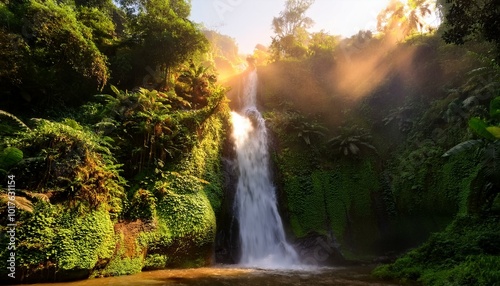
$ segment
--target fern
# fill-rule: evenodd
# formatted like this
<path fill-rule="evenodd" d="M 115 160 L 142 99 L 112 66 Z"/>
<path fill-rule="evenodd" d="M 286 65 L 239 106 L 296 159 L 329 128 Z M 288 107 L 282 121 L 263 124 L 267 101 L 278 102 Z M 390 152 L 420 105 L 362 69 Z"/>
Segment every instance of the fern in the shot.
<path fill-rule="evenodd" d="M 94 97 L 99 98 L 103 98 L 105 101 L 110 102 L 118 102 L 118 99 L 108 94 L 96 94 L 98 95 L 94 95 Z"/>
<path fill-rule="evenodd" d="M 0 203 L 6 205 L 10 202 L 14 203 L 16 208 L 19 209 L 29 212 L 33 212 L 33 206 L 32 202 L 28 199 L 24 197 L 18 196 L 15 197 L 15 200 L 10 200 L 8 195 L 6 194 L 1 194 L 0 197 Z"/>
<path fill-rule="evenodd" d="M 23 152 L 17 148 L 13 147 L 9 147 L 0 152 L 0 169 L 8 169 L 13 166 L 20 162 L 23 158 Z"/>
<path fill-rule="evenodd" d="M 39 193 L 27 192 L 23 192 L 25 193 L 23 194 L 32 199 L 36 199 L 36 200 L 45 202 L 49 203 L 50 201 L 50 199 L 48 195 L 47 194 Z"/>
<path fill-rule="evenodd" d="M 17 125 L 25 131 L 31 131 L 31 129 L 22 121 L 17 117 L 12 114 L 2 110 L 0 110 L 0 116 L 3 116 L 8 118 L 12 120 L 17 123 Z"/>

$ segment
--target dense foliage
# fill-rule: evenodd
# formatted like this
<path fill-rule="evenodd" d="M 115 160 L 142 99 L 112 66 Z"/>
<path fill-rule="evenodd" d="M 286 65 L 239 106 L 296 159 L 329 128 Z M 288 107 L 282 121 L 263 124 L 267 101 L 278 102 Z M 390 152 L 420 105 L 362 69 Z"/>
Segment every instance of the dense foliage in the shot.
<path fill-rule="evenodd" d="M 218 84 L 217 71 L 225 78 L 241 69 L 242 61 L 233 38 L 203 30 L 189 19 L 191 1 L 177 0 L 63 0 L 1 1 L 0 6 L 0 208 L 0 228 L 5 234 L 9 208 L 16 207 L 16 235 L 17 282 L 59 281 L 136 273 L 142 270 L 201 266 L 211 263 L 213 246 L 221 217 L 230 217 L 232 169 L 223 170 L 221 157 L 231 152 L 226 144 L 229 116 L 228 90 Z M 286 0 L 284 10 L 271 22 L 275 35 L 269 48 L 259 44 L 248 63 L 256 65 L 259 77 L 258 100 L 270 131 L 275 180 L 287 232 L 297 244 L 304 245 L 317 238 L 325 239 L 345 260 L 356 261 L 390 260 L 407 251 L 393 263 L 376 269 L 375 275 L 387 279 L 416 280 L 428 285 L 493 285 L 498 279 L 500 192 L 500 75 L 498 41 L 498 2 L 492 1 L 437 0 L 444 22 L 439 28 L 426 25 L 426 17 L 432 12 L 431 0 L 392 1 L 378 16 L 378 32 L 362 31 L 349 38 L 309 31 L 314 21 L 306 15 L 313 0 Z M 6 176 L 16 176 L 16 197 L 14 203 L 7 191 Z M 0 259 L 7 260 L 8 235 L 0 236 Z M 233 85 L 231 105 L 237 106 L 241 86 Z M 6 277 L 7 268 L 0 269 L 1 276 Z"/>
<path fill-rule="evenodd" d="M 499 254 L 498 241 L 500 232 L 498 218 L 487 218 L 467 217 L 458 218 L 442 232 L 434 234 L 420 247 L 411 251 L 393 264 L 377 268 L 374 274 L 380 277 L 391 278 L 395 276 L 405 281 L 418 280 L 427 285 L 494 285 L 500 280 L 500 273 L 498 272 Z"/>
<path fill-rule="evenodd" d="M 431 233 L 446 230 L 433 236 L 421 247 L 404 256 L 394 264 L 376 271 L 380 277 L 422 281 L 429 285 L 488 285 L 497 279 L 495 253 L 480 250 L 475 235 L 497 243 L 499 238 L 482 232 L 498 228 L 499 201 L 498 196 L 498 119 L 499 71 L 494 40 L 481 34 L 487 18 L 469 17 L 480 23 L 472 25 L 475 34 L 459 46 L 449 44 L 451 35 L 463 23 L 448 15 L 455 10 L 468 8 L 455 1 L 440 6 L 447 23 L 435 30 L 425 25 L 424 18 L 430 11 L 430 1 L 393 1 L 379 16 L 379 32 L 376 36 L 366 30 L 348 39 L 334 39 L 330 36 L 308 33 L 303 37 L 301 54 L 281 53 L 281 58 L 269 53 L 269 65 L 258 67 L 260 83 L 260 103 L 266 111 L 266 119 L 274 137 L 273 159 L 279 174 L 277 182 L 290 233 L 299 238 L 324 237 L 348 259 L 387 259 L 425 242 Z M 453 254 L 448 265 L 442 252 Z M 468 224 L 476 224 L 477 228 L 468 229 Z M 262 55 L 256 51 L 256 59 Z"/>
<path fill-rule="evenodd" d="M 88 100 L 90 95 L 107 88 L 105 83 L 111 83 L 123 89 L 130 89 L 140 86 L 157 89 L 161 91 L 171 89 L 175 83 L 175 72 L 178 66 L 198 53 L 206 51 L 208 42 L 199 28 L 187 18 L 190 12 L 190 4 L 184 1 L 122 1 L 122 6 L 117 6 L 111 1 L 32 1 L 8 1 L 0 4 L 2 66 L 2 76 L 0 82 L 2 93 L 0 104 L 8 109 L 20 106 L 36 109 L 38 113 L 46 113 L 46 108 L 55 109 L 59 106 L 80 104 Z"/>
<path fill-rule="evenodd" d="M 7 213 L 12 202 L 16 207 L 16 282 L 64 281 L 92 277 L 137 273 L 143 269 L 202 266 L 210 262 L 216 227 L 216 213 L 220 212 L 223 193 L 221 155 L 227 128 L 229 113 L 224 88 L 217 83 L 217 76 L 213 68 L 215 55 L 207 52 L 207 40 L 201 30 L 189 20 L 190 6 L 189 1 L 120 1 L 74 1 L 3 1 L 0 5 L 2 64 L 0 105 L 1 109 L 0 176 L 16 178 L 16 196 L 13 202 L 7 191 L 6 180 L 2 180 L 0 199 L 2 234 L 7 226 Z M 9 256 L 7 235 L 2 235 L 0 255 L 4 261 Z M 7 268 L 0 271 L 5 280 Z"/>
<path fill-rule="evenodd" d="M 482 1 L 478 1 L 448 0 L 446 6 L 446 21 L 445 30 L 443 37 L 447 42 L 458 44 L 464 44 L 465 42 L 477 39 L 489 41 L 496 45 L 496 53 L 499 53 L 500 43 L 500 32 L 499 24 L 500 12 L 498 8 L 498 2 L 492 0 Z"/>

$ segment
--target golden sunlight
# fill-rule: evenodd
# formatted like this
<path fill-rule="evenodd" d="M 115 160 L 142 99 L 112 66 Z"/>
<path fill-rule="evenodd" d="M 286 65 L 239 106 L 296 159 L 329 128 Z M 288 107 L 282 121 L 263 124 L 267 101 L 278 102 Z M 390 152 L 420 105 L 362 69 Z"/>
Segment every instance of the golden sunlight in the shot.
<path fill-rule="evenodd" d="M 252 123 L 250 119 L 241 115 L 236 112 L 232 111 L 234 112 L 231 112 L 231 120 L 233 129 L 232 133 L 233 139 L 239 142 L 237 143 L 242 143 L 247 140 L 248 137 L 250 132 L 253 131 L 253 127 Z"/>

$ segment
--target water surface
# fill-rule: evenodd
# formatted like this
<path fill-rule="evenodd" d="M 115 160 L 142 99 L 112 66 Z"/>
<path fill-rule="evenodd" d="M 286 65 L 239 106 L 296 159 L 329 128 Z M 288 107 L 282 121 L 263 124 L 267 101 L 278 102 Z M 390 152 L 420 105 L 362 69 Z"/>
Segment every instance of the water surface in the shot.
<path fill-rule="evenodd" d="M 362 286 L 375 285 L 373 286 L 392 285 L 400 285 L 393 283 L 373 279 L 369 274 L 373 267 L 326 268 L 320 268 L 309 270 L 284 270 L 252 269 L 221 267 L 208 268 L 167 270 L 144 272 L 135 275 L 92 279 L 81 281 L 65 283 L 31 284 L 28 285 L 47 286 L 106 286 L 151 285 L 183 285 L 187 286 L 194 285 L 219 286 L 266 286 L 285 285 L 289 286 L 302 285 L 319 285 Z"/>

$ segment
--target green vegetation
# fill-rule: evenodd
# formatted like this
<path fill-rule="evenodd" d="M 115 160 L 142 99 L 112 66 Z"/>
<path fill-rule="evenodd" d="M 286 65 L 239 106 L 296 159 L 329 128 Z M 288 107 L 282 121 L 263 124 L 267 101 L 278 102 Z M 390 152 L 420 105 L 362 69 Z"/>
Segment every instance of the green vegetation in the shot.
<path fill-rule="evenodd" d="M 89 211 L 84 215 L 80 214 L 80 210 L 57 204 L 52 204 L 40 199 L 33 206 L 33 211 L 21 211 L 18 219 L 24 223 L 16 228 L 16 234 L 19 242 L 16 247 L 17 262 L 19 275 L 19 280 L 30 281 L 37 281 L 53 279 L 58 276 L 60 280 L 82 279 L 87 278 L 95 265 L 102 261 L 108 260 L 113 256 L 115 245 L 113 223 L 107 210 L 103 209 Z M 2 257 L 6 257 L 7 246 L 5 240 L 2 240 Z M 1 275 L 6 275 L 4 269 Z"/>
<path fill-rule="evenodd" d="M 202 266 L 209 263 L 216 231 L 216 213 L 220 212 L 223 195 L 223 179 L 221 161 L 222 148 L 228 127 L 229 109 L 225 97 L 226 89 L 217 84 L 214 58 L 222 56 L 208 53 L 208 41 L 201 30 L 189 20 L 190 4 L 186 1 L 83 1 L 31 1 L 10 1 L 0 4 L 2 26 L 0 30 L 2 56 L 1 105 L 0 175 L 4 178 L 11 174 L 16 180 L 16 282 L 61 281 L 138 273 L 143 269 Z M 6 180 L 2 180 L 0 199 L 2 234 L 7 226 L 7 212 L 12 201 L 7 192 Z M 2 236 L 0 256 L 5 260 L 9 256 L 7 236 Z M 7 275 L 7 268 L 0 271 L 3 280 Z"/>
<path fill-rule="evenodd" d="M 373 259 L 381 256 L 386 259 L 422 244 L 389 266 L 383 266 L 375 272 L 379 277 L 406 280 L 418 280 L 427 285 L 489 285 L 499 280 L 495 271 L 496 251 L 483 251 L 478 240 L 497 241 L 499 237 L 491 234 L 498 231 L 498 214 L 500 207 L 498 197 L 498 118 L 499 72 L 494 39 L 485 37 L 487 20 L 474 17 L 459 20 L 481 22 L 474 31 L 458 31 L 462 25 L 451 16 L 458 9 L 469 9 L 470 16 L 476 8 L 489 15 L 495 13 L 484 6 L 462 5 L 457 0 L 439 6 L 449 23 L 430 33 L 422 20 L 429 11 L 429 1 L 392 2 L 379 16 L 379 35 L 363 31 L 348 39 L 335 39 L 305 32 L 310 19 L 305 16 L 310 1 L 288 1 L 285 10 L 274 21 L 276 37 L 268 65 L 259 67 L 260 101 L 266 112 L 266 119 L 274 137 L 273 160 L 279 170 L 277 181 L 283 212 L 295 237 L 326 236 L 338 243 L 338 248 L 346 259 Z M 313 45 L 298 33 L 291 31 L 287 34 L 295 43 L 285 41 L 278 28 L 292 11 L 297 18 L 292 17 L 288 27 L 295 27 L 315 40 Z M 451 34 L 469 32 L 462 46 L 451 45 Z M 318 47 L 326 47 L 327 53 L 318 52 Z M 256 59 L 262 55 L 256 50 Z"/>
<path fill-rule="evenodd" d="M 415 280 L 421 281 L 426 285 L 494 285 L 499 281 L 500 277 L 498 270 L 499 255 L 498 242 L 500 230 L 498 218 L 481 218 L 465 216 L 458 218 L 442 232 L 434 234 L 421 246 L 411 251 L 394 263 L 377 268 L 374 272 L 375 275 L 384 278 L 392 278 L 396 277 L 404 281 Z"/>
<path fill-rule="evenodd" d="M 119 165 L 117 165 L 111 153 L 111 145 L 100 137 L 71 120 L 66 120 L 61 123 L 40 119 L 33 130 L 20 134 L 11 140 L 7 140 L 7 144 L 20 148 L 24 154 L 24 159 L 15 166 L 16 175 L 27 178 L 23 187 L 28 190 L 46 194 L 54 201 L 67 201 L 71 205 L 81 204 L 93 208 L 102 205 L 107 205 L 112 213 L 120 213 L 124 181 L 118 172 Z"/>
<path fill-rule="evenodd" d="M 132 155 L 136 150 L 116 147 L 124 129 L 102 127 L 104 122 L 112 122 L 107 116 L 123 106 L 96 105 L 100 110 L 79 114 L 82 118 L 92 119 L 98 114 L 102 121 L 92 125 L 84 126 L 71 119 L 64 119 L 61 123 L 38 118 L 30 131 L 21 132 L 5 140 L 7 147 L 3 148 L 1 159 L 5 174 L 14 174 L 19 178 L 26 178 L 19 185 L 16 201 L 20 204 L 24 202 L 19 220 L 24 222 L 18 229 L 20 243 L 16 252 L 20 258 L 21 281 L 59 280 L 81 279 L 91 276 L 128 274 L 140 271 L 143 267 L 151 268 L 150 256 L 161 254 L 169 258 L 161 267 L 205 265 L 208 261 L 216 230 L 214 210 L 220 209 L 222 194 L 222 174 L 220 158 L 228 117 L 228 110 L 220 91 L 212 94 L 204 108 L 193 110 L 181 110 L 170 113 L 174 120 L 158 120 L 159 124 L 172 124 L 181 139 L 168 144 L 158 145 L 178 150 L 183 147 L 182 152 L 155 153 L 154 137 L 150 133 L 156 130 L 143 129 L 136 133 L 146 144 L 143 153 L 150 161 Z M 142 115 L 140 110 L 125 111 L 129 117 L 122 117 L 123 124 L 116 117 L 114 124 L 146 126 L 151 117 Z M 114 232 L 113 225 L 118 225 L 140 218 L 137 233 Z M 126 160 L 139 160 L 141 169 L 130 169 L 123 178 L 116 157 L 122 162 Z M 137 100 L 140 107 L 142 102 L 136 99 L 146 91 L 141 91 L 130 95 L 118 92 L 129 100 Z M 2 212 L 6 214 L 8 197 L 2 195 Z M 2 242 L 2 257 L 6 257 L 7 243 L 5 236 Z M 161 113 L 163 103 L 149 98 L 150 102 L 157 102 Z M 150 96 L 161 96 L 157 91 Z M 156 109 L 147 109 L 154 115 Z M 188 139 L 193 145 L 185 145 Z M 88 104 L 82 109 L 89 110 Z"/>
<path fill-rule="evenodd" d="M 231 84 L 240 80 L 231 77 L 243 63 L 233 39 L 213 31 L 205 31 L 188 19 L 191 1 L 177 0 L 64 1 L 46 0 L 1 1 L 0 7 L 0 231 L 7 231 L 9 209 L 16 207 L 16 282 L 61 281 L 130 274 L 146 270 L 179 267 L 197 267 L 210 264 L 218 229 L 218 222 L 229 222 L 226 178 L 233 176 L 224 172 L 221 157 L 232 151 L 226 142 L 229 128 L 229 89 L 218 84 L 218 73 Z M 348 39 L 322 32 L 309 33 L 314 21 L 306 15 L 313 0 L 287 0 L 283 11 L 271 21 L 275 35 L 269 48 L 258 44 L 249 63 L 259 68 L 259 108 L 263 110 L 271 138 L 271 151 L 279 201 L 288 235 L 294 240 L 325 238 L 349 261 L 396 260 L 375 270 L 376 277 L 436 285 L 493 285 L 498 282 L 500 215 L 500 83 L 498 13 L 496 1 L 436 1 L 444 22 L 439 28 L 426 25 L 432 2 L 427 0 L 393 1 L 378 15 L 378 31 L 361 31 Z M 9 236 L 0 236 L 0 260 L 9 257 Z M 16 180 L 15 203 L 8 192 L 7 177 Z M 237 107 L 239 87 L 234 84 L 231 104 Z M 8 269 L 3 267 L 0 274 L 5 279 Z"/>
<path fill-rule="evenodd" d="M 498 31 L 498 25 L 495 24 L 500 12 L 496 8 L 497 3 L 490 0 L 482 1 L 476 5 L 470 2 L 458 0 L 451 0 L 442 4 L 446 14 L 445 31 L 443 37 L 448 43 L 463 44 L 466 42 L 477 39 L 484 40 L 494 43 L 496 47 L 497 59 L 500 46 L 500 37 Z M 437 2 L 445 2 L 441 0 Z"/>
<path fill-rule="evenodd" d="M 120 5 L 116 7 L 112 0 L 100 1 L 51 1 L 32 0 L 28 1 L 8 1 L 0 4 L 1 18 L 1 26 L 0 30 L 2 57 L 2 80 L 0 84 L 2 92 L 2 104 L 14 110 L 16 106 L 35 106 L 37 115 L 60 111 L 58 107 L 79 105 L 86 102 L 94 94 L 102 90 L 110 92 L 108 82 L 125 90 L 140 86 L 163 91 L 170 88 L 175 81 L 175 73 L 179 66 L 189 59 L 206 51 L 208 42 L 201 31 L 189 20 L 190 6 L 187 1 L 118 1 Z"/>
<path fill-rule="evenodd" d="M 121 228 L 115 236 L 116 245 L 113 245 L 114 249 L 113 255 L 106 261 L 109 263 L 98 263 L 91 276 L 114 276 L 134 274 L 140 272 L 144 266 L 143 250 L 137 244 L 127 243 L 127 240 L 134 240 L 134 235 L 128 231 L 126 239 L 125 237 L 124 230 Z M 134 228 L 132 224 L 127 225 L 132 228 Z"/>

